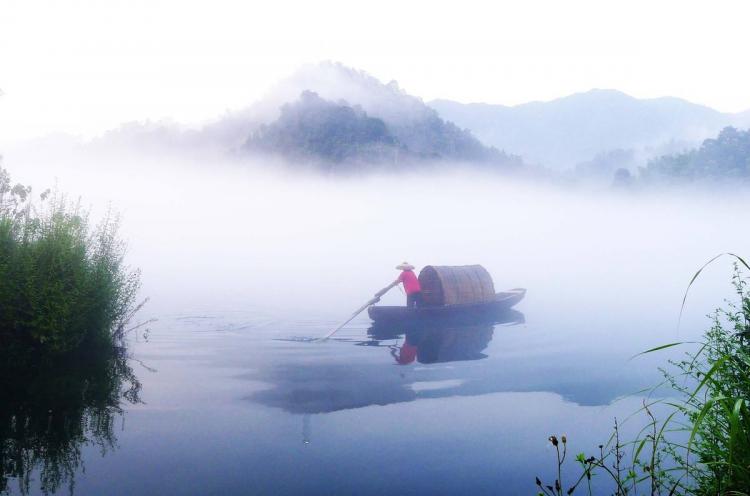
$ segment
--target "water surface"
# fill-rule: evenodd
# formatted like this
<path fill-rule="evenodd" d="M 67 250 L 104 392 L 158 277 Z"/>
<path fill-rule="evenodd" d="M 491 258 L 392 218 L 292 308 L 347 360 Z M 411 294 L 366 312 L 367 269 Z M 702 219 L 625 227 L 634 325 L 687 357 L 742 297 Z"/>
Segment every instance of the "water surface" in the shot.
<path fill-rule="evenodd" d="M 165 315 L 152 325 L 148 340 L 132 340 L 130 365 L 141 386 L 139 397 L 121 400 L 104 423 L 105 436 L 94 429 L 69 441 L 68 452 L 80 451 L 80 463 L 62 466 L 69 472 L 46 484 L 47 489 L 78 494 L 332 494 L 425 494 L 453 494 L 466 491 L 481 494 L 532 494 L 534 475 L 552 475 L 553 457 L 545 439 L 551 434 L 566 433 L 577 450 L 590 449 L 606 439 L 614 416 L 622 418 L 639 407 L 639 398 L 615 399 L 637 390 L 656 376 L 628 365 L 630 350 L 600 349 L 594 353 L 570 340 L 587 322 L 570 322 L 563 315 L 551 322 L 535 317 L 537 305 L 531 291 L 528 299 L 503 317 L 501 324 L 466 327 L 373 328 L 363 316 L 327 342 L 312 342 L 307 338 L 324 335 L 336 321 L 289 320 L 258 311 Z M 69 425 L 52 425 L 37 436 L 71 436 Z M 30 473 L 32 493 L 38 491 L 41 474 L 39 467 Z M 103 425 L 101 417 L 82 415 L 82 424 Z M 9 479 L 10 493 L 18 492 L 17 480 Z"/>
<path fill-rule="evenodd" d="M 99 494 L 535 494 L 534 476 L 553 480 L 554 454 L 546 438 L 567 433 L 571 451 L 590 453 L 609 438 L 614 418 L 623 419 L 641 407 L 642 396 L 627 396 L 656 383 L 667 353 L 630 359 L 642 350 L 674 341 L 696 339 L 709 322 L 704 316 L 731 294 L 727 261 L 707 269 L 691 292 L 679 330 L 676 324 L 685 287 L 698 266 L 718 252 L 750 250 L 748 232 L 740 228 L 750 213 L 746 197 L 710 193 L 596 194 L 511 183 L 499 176 L 455 173 L 423 177 L 412 175 L 336 180 L 197 166 L 122 167 L 59 169 L 60 187 L 90 200 L 96 214 L 112 200 L 124 216 L 123 233 L 130 243 L 129 261 L 143 269 L 143 295 L 152 299 L 137 319 L 155 318 L 147 340 L 131 335 L 127 360 L 42 375 L 5 394 L 2 407 L 3 476 L 9 492 Z M 492 273 L 497 290 L 526 286 L 528 296 L 498 324 L 465 328 L 373 329 L 367 316 L 360 316 L 328 342 L 310 342 L 327 333 L 398 274 L 392 267 L 405 259 L 419 266 L 481 263 Z M 382 303 L 402 305 L 404 296 L 394 289 Z"/>

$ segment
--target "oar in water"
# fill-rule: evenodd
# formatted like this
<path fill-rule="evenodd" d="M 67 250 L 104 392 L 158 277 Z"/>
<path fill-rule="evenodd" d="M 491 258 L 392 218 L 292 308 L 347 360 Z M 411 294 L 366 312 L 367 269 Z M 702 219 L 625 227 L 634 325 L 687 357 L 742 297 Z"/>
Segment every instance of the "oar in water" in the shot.
<path fill-rule="evenodd" d="M 393 287 L 399 283 L 396 281 L 384 289 L 377 292 L 374 297 L 357 310 L 344 322 L 332 331 L 325 336 L 319 339 L 320 341 L 328 339 L 342 328 L 368 307 L 380 301 L 380 298 L 389 290 Z"/>

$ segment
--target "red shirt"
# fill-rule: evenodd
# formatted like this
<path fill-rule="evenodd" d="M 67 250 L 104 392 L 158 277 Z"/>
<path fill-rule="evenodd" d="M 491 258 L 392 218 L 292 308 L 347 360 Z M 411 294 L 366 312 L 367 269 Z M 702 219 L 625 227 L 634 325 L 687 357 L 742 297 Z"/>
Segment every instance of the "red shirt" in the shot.
<path fill-rule="evenodd" d="M 404 270 L 399 276 L 398 280 L 403 283 L 406 294 L 409 295 L 415 293 L 421 292 L 421 287 L 419 283 L 418 279 L 414 272 L 410 270 Z"/>

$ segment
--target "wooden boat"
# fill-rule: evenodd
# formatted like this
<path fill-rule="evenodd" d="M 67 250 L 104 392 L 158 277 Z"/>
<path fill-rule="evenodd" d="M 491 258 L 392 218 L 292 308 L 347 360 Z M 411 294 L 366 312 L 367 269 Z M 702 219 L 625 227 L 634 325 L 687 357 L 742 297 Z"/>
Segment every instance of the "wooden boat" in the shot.
<path fill-rule="evenodd" d="M 504 292 L 496 293 L 493 298 L 482 301 L 439 305 L 429 305 L 418 307 L 394 306 L 377 306 L 373 305 L 368 308 L 368 316 L 378 324 L 424 322 L 459 323 L 500 322 L 504 314 L 525 297 L 526 289 L 516 288 Z"/>

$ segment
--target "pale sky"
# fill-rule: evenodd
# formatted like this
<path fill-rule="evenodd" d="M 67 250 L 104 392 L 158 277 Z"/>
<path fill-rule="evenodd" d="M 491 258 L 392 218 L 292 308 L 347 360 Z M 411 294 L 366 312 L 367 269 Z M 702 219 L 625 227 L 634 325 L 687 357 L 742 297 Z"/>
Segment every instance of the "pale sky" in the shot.
<path fill-rule="evenodd" d="M 594 88 L 616 88 L 637 97 L 677 96 L 727 112 L 750 109 L 750 1 L 697 1 L 495 1 L 413 2 L 383 0 L 375 2 L 336 1 L 166 1 L 69 1 L 0 0 L 0 127 L 0 144 L 56 131 L 91 136 L 125 121 L 168 118 L 190 125 L 257 101 L 269 87 L 301 65 L 331 59 L 366 71 L 385 82 L 396 79 L 405 90 L 426 100 L 437 98 L 509 104 L 550 99 Z"/>

